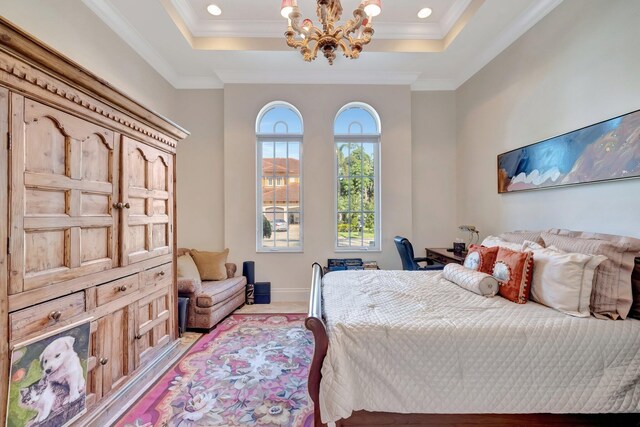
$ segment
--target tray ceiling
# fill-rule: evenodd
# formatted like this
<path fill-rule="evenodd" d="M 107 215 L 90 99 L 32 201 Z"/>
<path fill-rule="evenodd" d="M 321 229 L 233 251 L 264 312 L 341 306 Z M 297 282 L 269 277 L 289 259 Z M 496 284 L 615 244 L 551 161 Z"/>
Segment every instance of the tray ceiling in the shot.
<path fill-rule="evenodd" d="M 235 83 L 396 84 L 411 85 L 414 90 L 452 90 L 457 88 L 562 2 L 562 0 L 396 0 L 383 2 L 383 13 L 374 19 L 375 38 L 356 61 L 339 56 L 332 67 L 322 57 L 311 63 L 304 62 L 299 52 L 288 47 L 284 39 L 286 20 L 279 15 L 280 0 L 82 0 L 85 4 L 176 88 L 216 88 Z M 311 0 L 298 0 L 302 13 L 315 21 L 315 2 Z M 349 17 L 358 0 L 343 0 L 343 21 Z M 210 2 L 219 5 L 224 13 L 216 18 L 205 10 Z M 423 7 L 433 8 L 433 14 L 427 19 L 418 19 L 417 12 Z"/>

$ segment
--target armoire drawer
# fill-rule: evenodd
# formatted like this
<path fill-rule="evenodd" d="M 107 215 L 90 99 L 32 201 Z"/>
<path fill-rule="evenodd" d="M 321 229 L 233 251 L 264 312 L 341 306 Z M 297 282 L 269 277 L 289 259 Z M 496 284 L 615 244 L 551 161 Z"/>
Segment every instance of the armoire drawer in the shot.
<path fill-rule="evenodd" d="M 172 264 L 168 263 L 145 271 L 144 274 L 143 284 L 146 286 L 154 286 L 160 287 L 171 284 L 173 279 L 172 270 Z"/>
<path fill-rule="evenodd" d="M 9 317 L 11 333 L 11 342 L 45 330 L 67 320 L 85 312 L 86 311 L 85 296 L 85 292 L 78 292 L 73 294 L 11 313 Z"/>
<path fill-rule="evenodd" d="M 119 299 L 138 291 L 139 287 L 139 282 L 140 276 L 138 274 L 120 279 L 97 287 L 96 290 L 97 306 L 101 306 Z"/>

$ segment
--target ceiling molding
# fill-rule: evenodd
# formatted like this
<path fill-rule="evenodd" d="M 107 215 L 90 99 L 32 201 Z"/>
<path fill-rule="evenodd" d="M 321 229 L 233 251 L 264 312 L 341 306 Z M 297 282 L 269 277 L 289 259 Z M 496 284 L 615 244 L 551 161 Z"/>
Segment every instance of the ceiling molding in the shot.
<path fill-rule="evenodd" d="M 478 54 L 458 76 L 455 80 L 456 85 L 456 89 L 462 85 L 499 55 L 549 13 L 563 2 L 563 0 L 539 0 L 517 17 L 499 36 L 494 43 Z"/>
<path fill-rule="evenodd" d="M 177 79 L 177 73 L 169 63 L 159 54 L 155 50 L 119 12 L 106 1 L 100 0 L 82 0 L 85 5 L 92 11 L 108 26 L 128 44 L 147 62 L 163 77 L 171 84 Z"/>
<path fill-rule="evenodd" d="M 198 18 L 193 9 L 187 2 L 178 0 L 169 0 L 171 4 L 179 15 L 183 21 L 191 31 L 198 26 Z"/>
<path fill-rule="evenodd" d="M 412 91 L 419 91 L 442 90 L 456 90 L 494 59 L 530 29 L 538 22 L 564 1 L 562 0 L 538 0 L 534 5 L 526 10 L 515 19 L 500 35 L 495 42 L 481 52 L 473 59 L 469 61 L 467 66 L 456 76 L 449 80 L 445 79 L 419 79 L 412 84 Z"/>
<path fill-rule="evenodd" d="M 343 71 L 328 73 L 324 70 L 302 73 L 298 71 L 268 71 L 257 69 L 253 70 L 218 70 L 216 74 L 227 84 L 330 84 L 348 84 L 352 85 L 356 84 L 361 85 L 371 84 L 390 85 L 411 85 L 419 76 L 420 72 L 387 72 L 365 73 L 355 73 L 352 71 Z"/>
<path fill-rule="evenodd" d="M 234 21 L 226 20 L 214 21 L 214 26 L 195 24 L 191 24 L 187 18 L 176 8 L 181 18 L 191 33 L 192 37 L 209 38 L 273 38 L 275 34 L 284 34 L 287 28 L 286 21 L 282 20 L 277 21 L 243 20 Z M 437 23 L 405 23 L 375 22 L 375 37 L 385 39 L 399 39 L 438 40 L 443 38 L 447 33 L 443 33 L 442 26 Z"/>
<path fill-rule="evenodd" d="M 441 37 L 439 38 L 444 38 L 448 34 L 464 13 L 470 5 L 472 0 L 457 0 L 451 8 L 447 12 L 442 19 L 440 23 L 440 27 Z"/>
<path fill-rule="evenodd" d="M 272 38 L 276 34 L 284 33 L 286 29 L 286 20 L 282 19 L 272 20 L 248 20 L 200 19 L 188 0 L 169 0 L 171 4 L 193 37 L 214 38 Z M 443 17 L 442 22 L 375 22 L 375 28 L 376 38 L 383 39 L 405 39 L 428 40 L 440 40 L 446 36 L 468 7 L 472 0 L 456 0 Z"/>
<path fill-rule="evenodd" d="M 556 7 L 564 0 L 537 0 L 535 4 L 519 15 L 500 35 L 494 42 L 467 62 L 467 66 L 451 78 L 439 79 L 419 79 L 421 72 L 392 72 L 360 73 L 336 71 L 329 74 L 324 71 L 301 73 L 297 71 L 265 71 L 258 68 L 251 70 L 237 70 L 231 69 L 211 71 L 211 76 L 195 76 L 179 74 L 168 61 L 153 48 L 150 44 L 117 10 L 108 0 L 81 0 L 87 6 L 176 89 L 208 89 L 223 88 L 225 84 L 255 84 L 259 83 L 274 84 L 307 84 L 311 81 L 318 84 L 367 84 L 410 85 L 412 90 L 419 91 L 456 90 Z M 475 0 L 458 0 L 449 12 L 456 17 L 455 24 L 469 7 Z M 168 3 L 178 8 L 182 0 L 163 0 L 163 7 Z M 399 43 L 404 41 L 379 40 L 384 43 Z M 433 40 L 422 40 L 421 43 L 435 43 Z M 449 23 L 454 18 L 448 17 L 445 21 Z M 407 51 L 414 51 L 418 49 L 408 47 Z M 396 46 L 393 51 L 404 51 Z M 421 47 L 424 52 L 429 47 Z M 420 43 L 417 39 L 414 43 Z"/>
<path fill-rule="evenodd" d="M 169 83 L 176 89 L 213 88 L 219 88 L 223 87 L 223 83 L 215 75 L 199 77 L 200 76 L 183 76 L 179 74 L 163 56 L 158 53 L 142 35 L 112 6 L 108 0 L 82 0 L 85 5 L 93 12 L 122 39 L 156 71 Z"/>
<path fill-rule="evenodd" d="M 177 89 L 220 89 L 224 87 L 224 84 L 217 74 L 210 76 L 191 76 L 179 75 L 173 85 Z"/>
<path fill-rule="evenodd" d="M 456 83 L 451 79 L 417 79 L 411 86 L 411 91 L 455 91 L 457 88 Z"/>

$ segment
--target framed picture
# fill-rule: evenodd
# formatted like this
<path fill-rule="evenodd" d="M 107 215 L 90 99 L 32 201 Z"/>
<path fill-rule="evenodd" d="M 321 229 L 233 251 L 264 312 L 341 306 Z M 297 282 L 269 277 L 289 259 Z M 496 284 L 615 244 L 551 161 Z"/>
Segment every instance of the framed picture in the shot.
<path fill-rule="evenodd" d="M 86 382 L 91 318 L 26 342 L 15 345 L 12 351 L 6 425 L 10 427 L 59 427 L 69 425 L 86 411 Z"/>
<path fill-rule="evenodd" d="M 640 177 L 640 110 L 627 114 L 521 148 L 498 155 L 498 192 L 502 193 L 622 179 Z"/>

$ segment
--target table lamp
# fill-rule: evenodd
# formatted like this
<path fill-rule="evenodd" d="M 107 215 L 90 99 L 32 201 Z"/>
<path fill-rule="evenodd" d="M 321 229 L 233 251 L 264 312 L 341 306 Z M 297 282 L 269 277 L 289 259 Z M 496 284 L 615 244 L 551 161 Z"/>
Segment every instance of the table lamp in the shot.
<path fill-rule="evenodd" d="M 479 232 L 475 226 L 473 225 L 461 225 L 457 228 L 462 231 L 468 232 L 469 234 L 468 247 L 472 244 L 480 242 L 479 241 Z"/>

